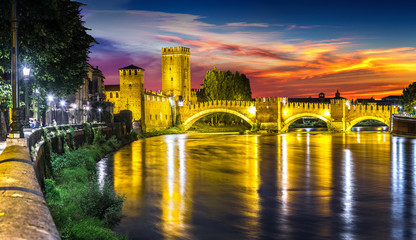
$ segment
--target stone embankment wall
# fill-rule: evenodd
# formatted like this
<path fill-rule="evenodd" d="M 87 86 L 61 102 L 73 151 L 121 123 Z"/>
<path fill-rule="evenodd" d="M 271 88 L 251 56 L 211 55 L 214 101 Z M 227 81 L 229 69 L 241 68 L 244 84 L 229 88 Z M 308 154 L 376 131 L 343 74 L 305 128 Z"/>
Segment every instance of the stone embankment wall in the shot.
<path fill-rule="evenodd" d="M 36 178 L 34 166 L 27 148 L 20 146 L 8 146 L 0 156 L 0 239 L 60 239 L 59 235 L 45 200 L 39 184 Z"/>
<path fill-rule="evenodd" d="M 407 117 L 395 116 L 393 118 L 392 134 L 407 134 L 416 135 L 416 118 Z"/>
<path fill-rule="evenodd" d="M 31 134 L 27 141 L 28 147 L 13 145 L 6 147 L 0 156 L 0 239 L 60 239 L 59 235 L 42 192 L 41 186 L 46 173 L 46 169 L 43 152 L 43 142 L 41 142 L 41 129 Z M 104 127 L 103 130 L 107 137 L 127 134 L 125 126 L 115 124 Z M 81 145 L 84 141 L 84 136 L 82 126 L 72 126 L 75 130 L 75 145 Z M 29 152 L 29 147 L 32 151 L 32 157 Z M 69 133 L 66 138 L 69 139 Z M 92 127 L 99 127 L 97 125 Z"/>

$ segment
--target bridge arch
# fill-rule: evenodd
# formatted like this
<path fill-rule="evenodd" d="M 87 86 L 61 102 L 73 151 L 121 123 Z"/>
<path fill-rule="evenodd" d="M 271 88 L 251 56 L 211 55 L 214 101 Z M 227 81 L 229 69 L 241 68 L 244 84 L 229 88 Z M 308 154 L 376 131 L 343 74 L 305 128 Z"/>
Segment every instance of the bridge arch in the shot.
<path fill-rule="evenodd" d="M 228 109 L 208 109 L 199 112 L 193 115 L 184 121 L 183 125 L 185 130 L 187 130 L 197 121 L 201 118 L 214 113 L 227 113 L 232 114 L 241 118 L 251 125 L 252 127 L 254 124 L 254 122 L 252 121 L 246 116 L 236 111 Z"/>
<path fill-rule="evenodd" d="M 390 121 L 379 117 L 371 116 L 364 116 L 356 118 L 349 122 L 349 123 L 346 129 L 347 132 L 351 131 L 351 128 L 358 123 L 362 121 L 369 120 L 375 120 L 383 123 L 387 125 L 390 130 Z"/>
<path fill-rule="evenodd" d="M 281 130 L 283 132 L 287 132 L 290 125 L 297 120 L 302 118 L 309 117 L 317 118 L 327 123 L 327 124 L 330 123 L 330 120 L 318 114 L 314 113 L 299 113 L 301 114 L 297 114 L 290 117 L 283 122 L 283 126 Z"/>

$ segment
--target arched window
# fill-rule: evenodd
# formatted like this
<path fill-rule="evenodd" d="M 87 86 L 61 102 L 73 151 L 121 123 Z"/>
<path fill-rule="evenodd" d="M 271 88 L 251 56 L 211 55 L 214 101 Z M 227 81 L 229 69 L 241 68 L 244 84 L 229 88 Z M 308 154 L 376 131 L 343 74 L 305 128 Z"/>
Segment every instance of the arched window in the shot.
<path fill-rule="evenodd" d="M 117 91 L 116 94 L 116 98 L 119 98 L 119 95 Z"/>
<path fill-rule="evenodd" d="M 110 93 L 110 98 L 113 98 L 113 93 Z"/>

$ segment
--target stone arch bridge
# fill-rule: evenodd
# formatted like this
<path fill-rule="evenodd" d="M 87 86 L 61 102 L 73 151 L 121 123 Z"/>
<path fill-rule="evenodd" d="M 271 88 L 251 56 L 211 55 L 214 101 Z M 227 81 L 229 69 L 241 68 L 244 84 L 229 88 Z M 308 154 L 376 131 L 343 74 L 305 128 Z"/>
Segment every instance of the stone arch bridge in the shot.
<path fill-rule="evenodd" d="M 292 123 L 301 118 L 308 117 L 312 117 L 320 119 L 326 122 L 329 130 L 337 132 L 348 132 L 356 124 L 362 121 L 370 119 L 379 121 L 390 127 L 391 119 L 393 113 L 397 113 L 397 106 L 379 105 L 363 105 L 349 104 L 349 101 L 344 99 L 331 99 L 330 103 L 287 102 L 287 98 L 276 97 L 274 98 L 258 98 L 254 101 L 220 101 L 198 102 L 190 106 L 179 107 L 177 114 L 181 114 L 181 120 L 186 131 L 197 121 L 201 118 L 210 114 L 223 112 L 232 114 L 240 117 L 251 125 L 259 121 L 265 128 L 275 130 L 279 132 L 286 132 Z"/>

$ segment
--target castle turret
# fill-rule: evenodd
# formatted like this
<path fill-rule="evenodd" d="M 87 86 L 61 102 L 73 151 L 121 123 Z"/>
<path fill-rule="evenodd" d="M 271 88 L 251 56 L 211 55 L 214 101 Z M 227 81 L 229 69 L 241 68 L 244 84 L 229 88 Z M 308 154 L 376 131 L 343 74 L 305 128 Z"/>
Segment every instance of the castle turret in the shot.
<path fill-rule="evenodd" d="M 120 109 L 122 110 L 126 109 L 132 111 L 133 120 L 140 120 L 143 110 L 144 105 L 142 104 L 144 93 L 144 69 L 133 65 L 129 65 L 129 66 L 119 69 L 120 75 Z"/>
<path fill-rule="evenodd" d="M 190 61 L 190 49 L 185 47 L 167 47 L 161 49 L 162 59 L 162 90 L 163 94 L 167 96 L 174 97 L 178 99 L 182 98 L 185 102 L 188 102 L 191 95 L 190 89 L 191 89 Z"/>

